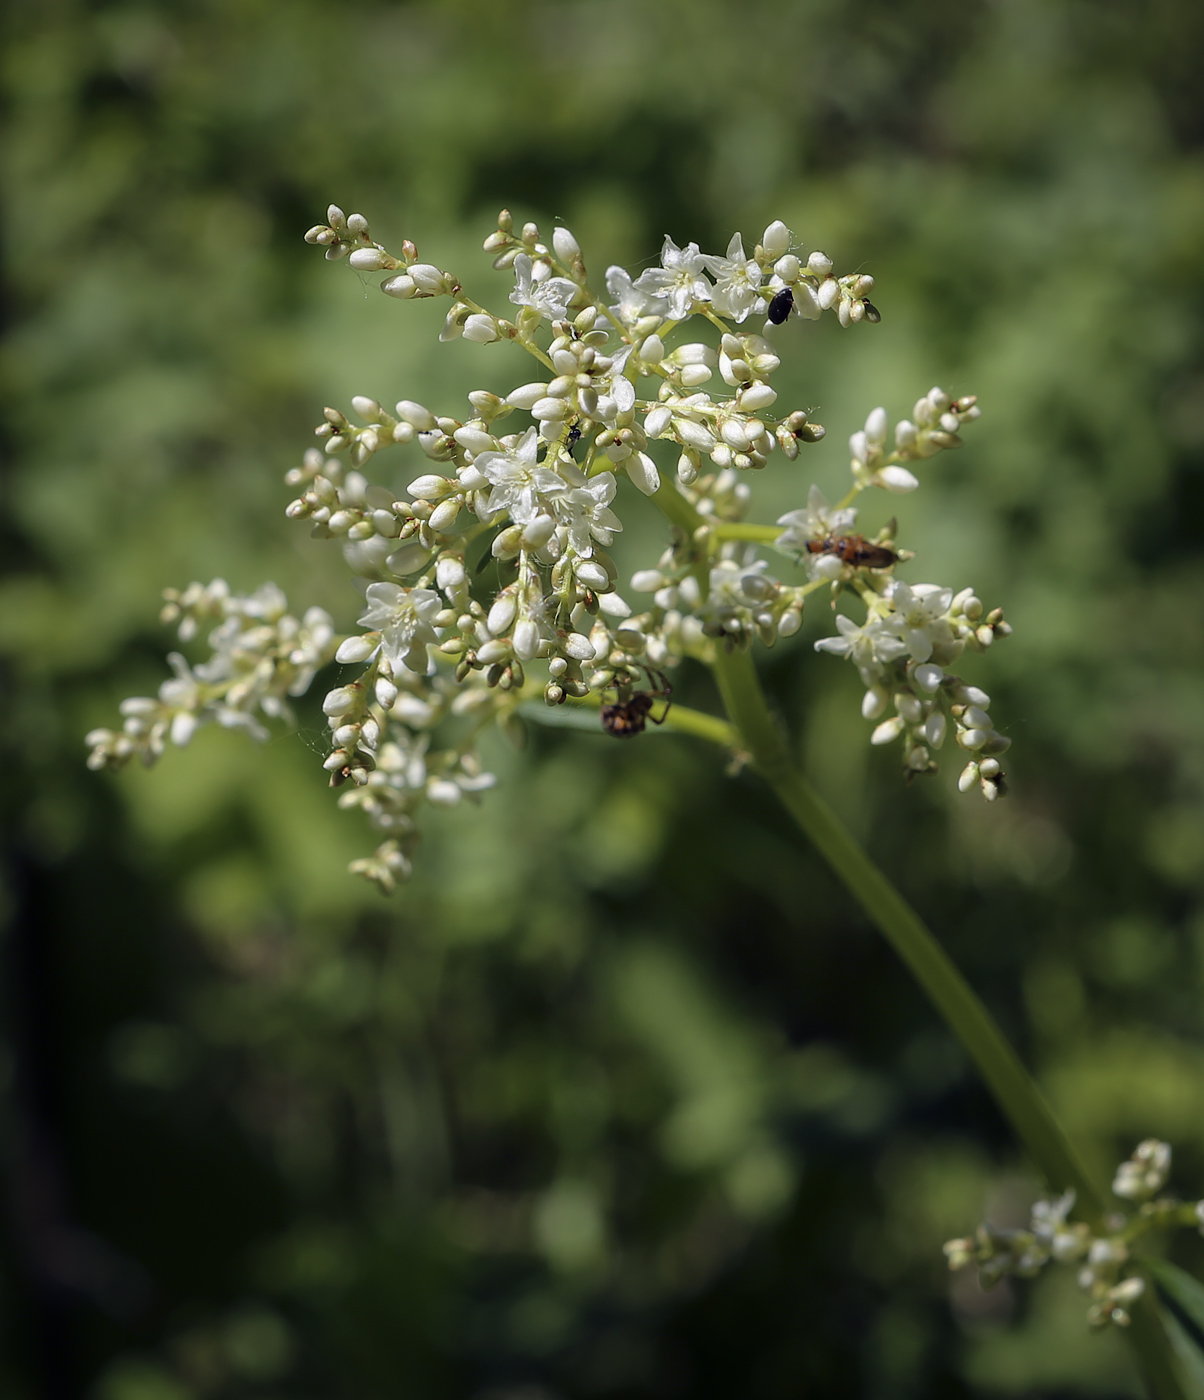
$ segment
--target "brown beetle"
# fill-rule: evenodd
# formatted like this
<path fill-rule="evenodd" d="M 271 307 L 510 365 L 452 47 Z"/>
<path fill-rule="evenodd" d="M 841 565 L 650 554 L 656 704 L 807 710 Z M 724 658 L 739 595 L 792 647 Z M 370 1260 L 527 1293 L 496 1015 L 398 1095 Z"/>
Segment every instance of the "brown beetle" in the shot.
<path fill-rule="evenodd" d="M 886 569 L 899 561 L 899 555 L 887 546 L 870 543 L 862 535 L 832 535 L 807 541 L 808 553 L 834 555 L 847 565 L 875 569 Z"/>

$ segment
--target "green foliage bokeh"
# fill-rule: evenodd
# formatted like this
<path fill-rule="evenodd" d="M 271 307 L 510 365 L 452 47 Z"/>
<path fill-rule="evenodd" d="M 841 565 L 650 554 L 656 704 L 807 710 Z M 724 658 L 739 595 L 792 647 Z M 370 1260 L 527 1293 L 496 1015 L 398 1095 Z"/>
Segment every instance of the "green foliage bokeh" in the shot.
<path fill-rule="evenodd" d="M 915 579 L 967 585 L 1006 609 L 1016 635 L 966 670 L 1012 735 L 1011 798 L 990 808 L 953 792 L 954 757 L 934 782 L 903 787 L 891 752 L 870 751 L 850 668 L 811 650 L 826 604 L 815 602 L 802 636 L 763 658 L 807 771 L 914 901 L 1008 1030 L 1100 1172 L 1151 1133 L 1174 1142 L 1179 1188 L 1204 1193 L 1204 563 L 1204 190 L 1201 10 L 1184 2 L 938 0 L 592 0 L 320 5 L 299 0 L 13 4 L 3 20 L 6 482 L 0 616 L 6 748 L 14 1210 L 41 1221 L 33 1179 L 55 1174 L 77 1264 L 63 1273 L 42 1229 L 17 1230 L 6 1269 L 4 1393 L 37 1397 L 45 1368 L 96 1400 L 454 1397 L 1133 1395 L 1117 1339 L 1089 1336 L 1069 1277 L 988 1293 L 945 1273 L 939 1245 L 981 1217 L 1014 1218 L 1038 1189 L 982 1088 L 904 972 L 756 783 L 681 736 L 657 735 L 622 749 L 600 735 L 544 731 L 491 755 L 503 784 L 477 808 L 433 821 L 412 883 L 389 903 L 345 873 L 371 838 L 324 790 L 317 706 L 264 748 L 209 730 L 151 773 L 87 774 L 81 736 L 163 677 L 159 589 L 220 575 L 240 590 L 270 579 L 349 626 L 358 602 L 335 550 L 284 521 L 282 476 L 306 447 L 323 403 L 410 397 L 454 414 L 469 387 L 497 386 L 490 348 L 432 345 L 442 308 L 391 302 L 299 241 L 330 200 L 365 214 L 388 247 L 406 237 L 497 305 L 508 287 L 479 250 L 499 207 L 575 230 L 593 270 L 653 260 L 665 232 L 715 250 L 782 217 L 806 243 L 876 275 L 880 327 L 786 326 L 783 398 L 816 407 L 829 438 L 755 482 L 763 521 L 845 477 L 844 439 L 879 402 L 898 418 L 933 384 L 979 395 L 985 416 L 898 509 Z M 1199 1273 L 1204 1247 L 1186 1239 L 1176 1257 Z M 418 456 L 380 467 L 405 482 Z"/>

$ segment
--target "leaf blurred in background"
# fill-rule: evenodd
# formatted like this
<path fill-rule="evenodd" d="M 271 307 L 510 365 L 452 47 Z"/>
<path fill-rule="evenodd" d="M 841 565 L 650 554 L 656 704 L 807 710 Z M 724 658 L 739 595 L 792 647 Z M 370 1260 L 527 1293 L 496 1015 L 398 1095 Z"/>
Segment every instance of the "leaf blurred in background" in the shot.
<path fill-rule="evenodd" d="M 25 4 L 4 16 L 5 411 L 0 649 L 5 675 L 7 1133 L 13 1238 L 5 1259 L 3 1392 L 32 1400 L 674 1397 L 1134 1395 L 1118 1339 L 1088 1336 L 1071 1279 L 986 1292 L 945 1274 L 939 1244 L 980 1219 L 1018 1220 L 1037 1188 L 983 1089 L 892 956 L 750 777 L 727 779 L 719 755 L 661 733 L 628 750 L 574 730 L 534 730 L 523 753 L 496 746 L 499 790 L 433 824 L 411 885 L 387 902 L 345 872 L 370 839 L 324 790 L 318 706 L 262 749 L 210 730 L 151 773 L 88 774 L 81 736 L 164 676 L 159 589 L 220 575 L 240 590 L 270 579 L 350 626 L 358 603 L 336 552 L 283 520 L 284 475 L 308 444 L 322 404 L 406 396 L 456 414 L 468 387 L 506 385 L 507 364 L 462 341 L 430 351 L 443 309 L 392 303 L 300 242 L 330 200 L 365 213 L 386 246 L 407 237 L 498 305 L 509 288 L 478 248 L 500 208 L 575 230 L 592 268 L 647 265 L 666 232 L 716 251 L 782 217 L 804 241 L 876 276 L 880 327 L 785 326 L 781 391 L 829 426 L 828 439 L 755 483 L 763 521 L 844 479 L 844 440 L 878 402 L 899 418 L 931 384 L 979 395 L 985 419 L 898 509 L 911 572 L 1004 604 L 1017 634 L 965 671 L 1010 719 L 1012 797 L 988 809 L 956 797 L 953 755 L 936 781 L 903 788 L 890 751 L 870 750 L 849 670 L 811 651 L 828 605 L 815 600 L 803 634 L 764 659 L 811 778 L 883 860 L 1012 1034 L 1100 1171 L 1151 1133 L 1175 1142 L 1180 1189 L 1204 1190 L 1204 564 L 1204 194 L 1203 11 L 1180 0 L 1153 3 L 689 0 L 315 5 L 304 0 Z M 623 569 L 647 562 L 660 528 L 652 518 L 624 538 Z M 422 468 L 399 453 L 378 470 L 396 488 Z M 1186 1240 L 1175 1257 L 1198 1275 L 1204 1246 Z"/>

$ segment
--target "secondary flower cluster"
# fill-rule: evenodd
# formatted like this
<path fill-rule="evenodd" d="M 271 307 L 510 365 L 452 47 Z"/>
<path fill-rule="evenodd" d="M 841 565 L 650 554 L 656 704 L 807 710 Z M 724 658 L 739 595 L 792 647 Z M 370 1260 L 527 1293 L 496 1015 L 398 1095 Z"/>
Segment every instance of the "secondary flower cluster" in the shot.
<path fill-rule="evenodd" d="M 1092 1299 L 1087 1316 L 1092 1326 L 1129 1325 L 1131 1305 L 1144 1293 L 1145 1281 L 1139 1274 L 1127 1273 L 1135 1241 L 1154 1227 L 1196 1226 L 1204 1233 L 1204 1201 L 1185 1204 L 1170 1196 L 1159 1196 L 1169 1176 L 1172 1148 L 1155 1138 L 1141 1142 L 1130 1158 L 1118 1167 L 1112 1187 L 1114 1195 L 1137 1206 L 1135 1214 L 1110 1213 L 1098 1235 L 1085 1223 L 1067 1221 L 1076 1199 L 1073 1190 L 1055 1200 L 1039 1200 L 1033 1207 L 1028 1230 L 1003 1230 L 984 1222 L 972 1237 L 949 1241 L 943 1248 L 952 1270 L 977 1265 L 982 1286 L 990 1287 L 1009 1274 L 1031 1278 L 1049 1262 L 1078 1263 L 1078 1284 Z"/>
<path fill-rule="evenodd" d="M 182 593 L 168 589 L 160 620 L 177 623 L 181 642 L 191 642 L 203 624 L 216 623 L 207 640 L 211 654 L 207 661 L 192 668 L 180 653 L 167 657 L 175 675 L 160 686 L 157 697 L 131 697 L 120 704 L 124 722 L 121 730 L 97 729 L 88 734 L 89 768 L 120 767 L 136 756 L 148 767 L 164 753 L 168 739 L 179 747 L 188 743 L 198 727 L 214 719 L 226 728 L 242 728 L 259 740 L 269 736 L 258 716 L 291 720 L 288 698 L 304 695 L 318 670 L 333 660 L 336 643 L 332 619 L 323 609 L 311 606 L 300 620 L 287 612 L 287 598 L 274 584 L 265 584 L 250 596 L 233 595 L 223 579 L 206 586 L 194 583 Z"/>
<path fill-rule="evenodd" d="M 806 597 L 819 587 L 861 598 L 865 622 L 837 614 L 837 634 L 816 644 L 858 665 L 875 744 L 902 737 L 906 774 L 928 773 L 950 727 L 970 759 L 960 786 L 978 783 L 989 799 L 1004 790 L 999 757 L 1010 742 L 991 726 L 988 696 L 949 670 L 965 650 L 981 651 L 1009 630 L 998 609 L 987 613 L 972 591 L 901 582 L 893 571 L 912 556 L 893 544 L 893 523 L 870 541 L 855 532 L 860 492 L 915 490 L 915 464 L 961 444 L 961 429 L 980 414 L 975 401 L 931 390 L 886 443 L 887 413 L 877 408 L 851 440 L 851 490 L 835 508 L 812 486 L 807 505 L 771 525 L 747 524 L 751 477 L 777 453 L 790 462 L 825 433 L 802 409 L 780 411 L 772 379 L 781 362 L 773 337 L 791 316 L 815 319 L 830 310 L 842 326 L 879 321 L 867 274 L 836 275 L 825 253 L 802 255 L 785 223 L 771 222 L 749 256 L 737 234 L 722 257 L 666 238 L 659 264 L 636 277 L 611 266 L 602 293 L 591 288 L 578 241 L 562 227 L 546 243 L 534 223 L 517 228 L 504 210 L 484 247 L 514 279 L 506 317 L 470 299 L 457 276 L 422 260 L 408 239 L 395 255 L 373 240 L 366 218 L 334 208 L 305 238 L 361 272 L 383 272 L 382 292 L 399 300 L 446 298 L 450 303 L 439 338 L 519 344 L 538 364 L 537 377 L 507 390 L 474 389 L 457 417 L 402 398 L 390 410 L 366 395 L 325 411 L 315 447 L 286 479 L 296 492 L 286 514 L 340 544 L 367 597 L 357 633 L 335 640 L 327 614 L 314 609 L 297 623 L 274 588 L 240 599 L 219 583 L 168 597 L 184 638 L 211 617 L 213 658 L 192 671 L 180 657 L 158 698 L 126 701 L 124 731 L 93 733 L 93 766 L 118 764 L 137 751 L 148 762 L 208 717 L 258 730 L 254 710 L 277 715 L 329 659 L 359 669 L 324 699 L 331 740 L 325 766 L 345 805 L 361 807 L 386 840 L 357 870 L 387 888 L 408 872 L 419 802 L 454 803 L 491 785 L 476 756 L 476 737 L 495 720 L 513 728 L 517 708 L 533 699 L 598 703 L 612 734 L 640 733 L 651 695 L 667 695 L 664 673 L 688 657 L 707 664 L 720 648 L 770 645 L 799 631 Z M 641 608 L 624 598 L 610 548 L 623 526 L 619 502 L 629 489 L 659 505 L 671 524 L 669 544 L 655 566 L 636 571 L 630 588 L 652 600 Z M 393 446 L 419 450 L 426 468 L 400 489 L 369 465 Z M 803 571 L 794 582 L 776 579 L 760 550 L 774 548 Z M 674 339 L 689 321 L 702 325 L 702 337 Z"/>

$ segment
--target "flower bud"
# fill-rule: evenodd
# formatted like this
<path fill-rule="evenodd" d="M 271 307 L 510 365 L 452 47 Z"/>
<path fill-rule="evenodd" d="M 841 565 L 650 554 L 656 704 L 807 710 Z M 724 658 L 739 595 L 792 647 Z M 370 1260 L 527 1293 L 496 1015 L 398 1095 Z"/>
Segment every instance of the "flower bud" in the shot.
<path fill-rule="evenodd" d="M 632 482 L 643 494 L 650 496 L 656 493 L 660 488 L 661 483 L 659 473 L 652 459 L 644 452 L 637 452 L 627 457 L 625 463 L 627 473 Z"/>
<path fill-rule="evenodd" d="M 464 322 L 462 332 L 464 339 L 470 342 L 484 344 L 493 342 L 499 339 L 497 323 L 493 317 L 484 313 L 475 313 L 468 316 Z"/>
<path fill-rule="evenodd" d="M 455 483 L 443 476 L 436 474 L 427 474 L 413 480 L 406 489 L 409 495 L 416 500 L 422 499 L 438 501 L 450 491 L 455 489 Z"/>
<path fill-rule="evenodd" d="M 399 687 L 390 679 L 384 676 L 378 676 L 375 682 L 374 691 L 377 702 L 388 712 L 396 702 L 400 693 Z"/>
<path fill-rule="evenodd" d="M 508 659 L 511 654 L 511 647 L 509 641 L 498 638 L 494 638 L 477 649 L 478 660 L 487 665 L 492 665 L 500 663 Z"/>
<path fill-rule="evenodd" d="M 647 337 L 641 344 L 638 351 L 639 359 L 647 364 L 659 364 L 665 359 L 665 347 L 660 335 L 654 334 Z"/>
<path fill-rule="evenodd" d="M 490 633 L 497 637 L 508 631 L 516 616 L 517 606 L 514 595 L 508 592 L 504 592 L 496 598 L 489 611 L 486 624 Z"/>
<path fill-rule="evenodd" d="M 522 539 L 524 546 L 531 549 L 540 549 L 550 540 L 556 529 L 556 520 L 550 515 L 542 514 L 523 528 Z"/>
<path fill-rule="evenodd" d="M 541 640 L 538 626 L 531 618 L 522 618 L 515 627 L 513 637 L 514 654 L 522 660 L 529 660 L 536 656 Z"/>
<path fill-rule="evenodd" d="M 519 387 L 509 393 L 504 401 L 513 408 L 523 410 L 528 410 L 547 395 L 548 384 L 541 382 L 533 382 Z"/>
<path fill-rule="evenodd" d="M 340 687 L 332 690 L 328 693 L 323 702 L 323 711 L 328 716 L 338 715 L 351 711 L 359 704 L 360 696 L 360 687 Z"/>
<path fill-rule="evenodd" d="M 436 295 L 449 290 L 446 275 L 437 267 L 431 264 L 414 263 L 407 270 L 409 275 L 415 282 L 420 292 L 430 295 Z"/>
<path fill-rule="evenodd" d="M 518 553 L 522 547 L 522 527 L 513 525 L 500 531 L 491 544 L 491 552 L 494 557 L 499 558 L 509 557 Z"/>
<path fill-rule="evenodd" d="M 923 718 L 923 706 L 918 697 L 907 692 L 900 692 L 895 699 L 895 707 L 899 716 L 908 724 L 916 724 Z"/>
<path fill-rule="evenodd" d="M 883 713 L 889 697 L 887 691 L 878 685 L 867 690 L 863 698 L 861 706 L 861 712 L 864 718 L 868 720 L 876 719 Z"/>
<path fill-rule="evenodd" d="M 776 220 L 767 226 L 762 236 L 761 245 L 767 259 L 775 261 L 783 256 L 788 250 L 793 238 L 792 232 L 782 220 Z"/>
<path fill-rule="evenodd" d="M 738 395 L 739 408 L 746 411 L 756 412 L 772 405 L 777 400 L 777 392 L 769 385 L 765 383 L 754 383 Z"/>
<path fill-rule="evenodd" d="M 453 526 L 461 508 L 461 502 L 455 498 L 442 501 L 432 512 L 428 522 L 431 529 L 436 532 L 443 532 L 448 530 Z"/>
<path fill-rule="evenodd" d="M 341 664 L 358 664 L 368 659 L 380 644 L 379 633 L 369 633 L 347 637 L 340 645 L 335 654 L 335 660 Z"/>
<path fill-rule="evenodd" d="M 567 264 L 571 264 L 575 258 L 579 258 L 581 253 L 578 242 L 569 230 L 564 227 L 557 227 L 553 230 L 552 239 L 553 249 L 560 260 Z"/>
<path fill-rule="evenodd" d="M 413 278 L 404 273 L 384 280 L 380 285 L 381 292 L 399 299 L 411 299 L 418 293 L 418 287 Z"/>
<path fill-rule="evenodd" d="M 609 588 L 609 577 L 606 571 L 602 566 L 592 559 L 576 560 L 574 571 L 578 581 L 590 589 L 597 590 Z"/>
<path fill-rule="evenodd" d="M 897 738 L 903 731 L 905 722 L 901 716 L 895 716 L 880 723 L 871 734 L 871 745 L 885 745 Z"/>
<path fill-rule="evenodd" d="M 899 465 L 891 464 L 880 468 L 873 474 L 875 482 L 891 492 L 902 494 L 915 490 L 919 484 L 918 478 L 907 469 Z"/>

